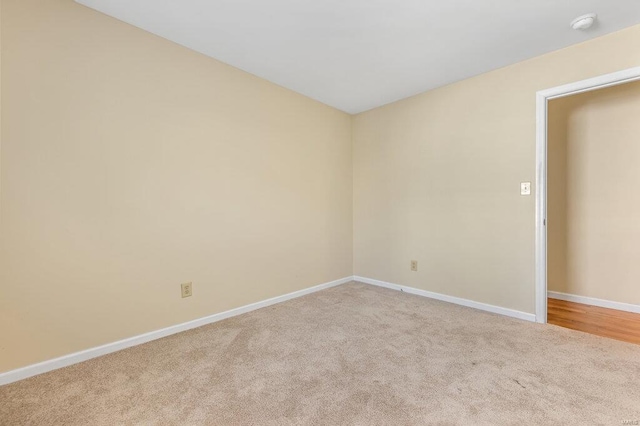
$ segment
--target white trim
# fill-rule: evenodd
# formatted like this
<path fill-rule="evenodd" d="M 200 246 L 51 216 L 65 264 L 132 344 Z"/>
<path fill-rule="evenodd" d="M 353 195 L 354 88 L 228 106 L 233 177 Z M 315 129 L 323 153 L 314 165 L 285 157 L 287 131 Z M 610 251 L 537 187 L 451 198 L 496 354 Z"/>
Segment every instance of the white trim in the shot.
<path fill-rule="evenodd" d="M 595 298 L 564 293 L 560 292 L 548 291 L 548 297 L 554 299 L 562 300 L 572 302 L 601 307 L 635 313 L 640 313 L 640 305 L 628 304 L 629 303 L 618 302 Z"/>
<path fill-rule="evenodd" d="M 289 300 L 352 281 L 353 277 L 349 276 L 344 278 L 322 284 L 240 307 L 216 314 L 161 329 L 89 349 L 6 372 L 0 374 L 0 386 L 14 382 L 47 372 L 68 366 L 154 340 L 226 319 L 232 317 Z"/>
<path fill-rule="evenodd" d="M 547 200 L 547 99 L 540 92 L 537 94 L 536 147 L 536 172 L 535 225 L 535 284 L 536 288 L 535 295 L 536 321 L 540 323 L 547 323 L 547 302 L 546 298 L 547 282 L 547 234 L 546 230 Z"/>
<path fill-rule="evenodd" d="M 547 99 L 551 99 L 563 97 L 622 84 L 634 81 L 640 79 L 640 66 L 584 80 L 540 91 L 537 93 Z"/>
<path fill-rule="evenodd" d="M 453 296 L 433 292 L 414 288 L 373 279 L 357 276 L 353 276 L 354 281 L 400 291 L 446 302 L 464 306 L 498 314 L 528 321 L 535 322 L 536 318 L 534 314 L 524 312 L 470 300 Z"/>
<path fill-rule="evenodd" d="M 640 66 L 625 70 L 540 91 L 536 95 L 536 203 L 535 226 L 535 301 L 537 322 L 547 323 L 547 231 L 546 227 L 547 205 L 547 108 L 549 100 L 635 81 L 640 79 Z"/>

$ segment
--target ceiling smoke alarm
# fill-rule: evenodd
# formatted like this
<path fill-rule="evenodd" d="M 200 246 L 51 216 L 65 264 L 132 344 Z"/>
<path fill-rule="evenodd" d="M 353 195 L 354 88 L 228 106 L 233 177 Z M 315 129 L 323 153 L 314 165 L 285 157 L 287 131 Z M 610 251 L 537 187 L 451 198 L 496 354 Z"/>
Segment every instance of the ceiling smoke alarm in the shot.
<path fill-rule="evenodd" d="M 575 30 L 585 30 L 591 27 L 597 18 L 597 15 L 594 13 L 590 13 L 585 15 L 580 16 L 572 21 L 570 25 Z"/>

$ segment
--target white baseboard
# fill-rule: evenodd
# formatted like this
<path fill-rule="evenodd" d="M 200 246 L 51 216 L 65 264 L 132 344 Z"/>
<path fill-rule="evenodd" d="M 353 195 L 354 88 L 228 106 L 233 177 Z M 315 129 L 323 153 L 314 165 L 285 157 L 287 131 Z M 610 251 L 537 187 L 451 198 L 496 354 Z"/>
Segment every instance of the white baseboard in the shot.
<path fill-rule="evenodd" d="M 368 278 L 357 276 L 352 277 L 356 281 L 381 287 L 387 288 L 442 301 L 464 306 L 494 313 L 532 322 L 536 322 L 536 316 L 533 314 L 492 305 L 461 298 L 409 287 Z"/>
<path fill-rule="evenodd" d="M 165 328 L 85 350 L 6 372 L 0 374 L 0 386 L 28 378 L 40 374 L 65 367 L 94 358 L 171 335 L 212 323 L 289 300 L 352 281 L 352 276 L 340 279 L 265 300 L 216 314 Z"/>
<path fill-rule="evenodd" d="M 560 292 L 548 291 L 547 293 L 549 298 L 557 299 L 567 301 L 600 307 L 635 313 L 640 313 L 640 305 L 631 304 L 600 299 L 564 293 Z"/>
<path fill-rule="evenodd" d="M 258 309 L 269 306 L 352 281 L 353 280 L 368 284 L 387 288 L 481 310 L 529 321 L 535 321 L 535 315 L 523 312 L 465 299 L 363 277 L 351 276 L 337 280 L 237 308 L 227 311 L 143 334 L 42 362 L 6 372 L 0 374 L 0 386 L 65 367 L 94 358 L 175 334 L 249 312 Z M 637 312 L 640 312 L 640 307 L 636 306 Z M 601 301 L 609 303 L 613 302 Z"/>

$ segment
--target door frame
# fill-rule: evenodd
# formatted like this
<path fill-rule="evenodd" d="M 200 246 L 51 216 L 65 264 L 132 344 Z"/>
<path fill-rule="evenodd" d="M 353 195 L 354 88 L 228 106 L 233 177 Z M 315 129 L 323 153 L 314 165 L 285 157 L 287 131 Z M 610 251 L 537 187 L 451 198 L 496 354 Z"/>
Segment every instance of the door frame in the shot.
<path fill-rule="evenodd" d="M 535 248 L 535 290 L 536 322 L 541 323 L 547 323 L 547 228 L 546 224 L 547 214 L 547 140 L 548 118 L 548 101 L 554 99 L 600 89 L 630 82 L 640 80 L 640 67 L 632 68 L 564 85 L 540 91 L 536 95 L 536 179 Z"/>

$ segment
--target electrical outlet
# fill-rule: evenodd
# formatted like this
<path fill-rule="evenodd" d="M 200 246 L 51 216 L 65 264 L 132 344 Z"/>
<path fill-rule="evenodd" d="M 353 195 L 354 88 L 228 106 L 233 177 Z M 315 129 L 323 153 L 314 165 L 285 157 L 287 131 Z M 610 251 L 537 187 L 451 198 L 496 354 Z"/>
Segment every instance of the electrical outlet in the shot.
<path fill-rule="evenodd" d="M 192 295 L 192 283 L 190 282 L 188 283 L 181 284 L 181 290 L 182 298 L 191 297 Z"/>
<path fill-rule="evenodd" d="M 418 262 L 416 260 L 412 260 L 411 263 L 411 271 L 418 271 Z"/>

